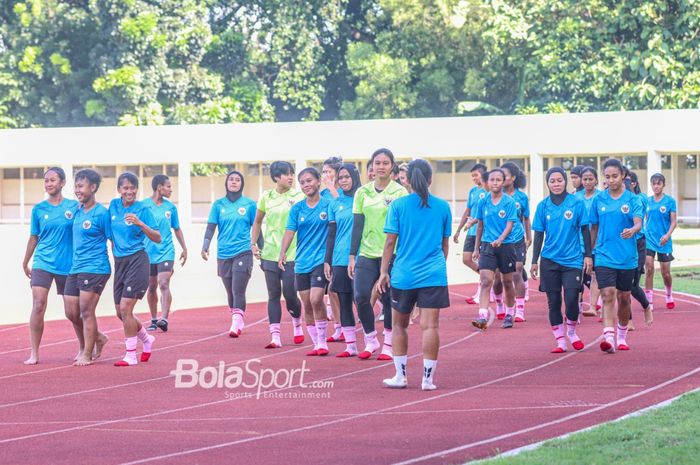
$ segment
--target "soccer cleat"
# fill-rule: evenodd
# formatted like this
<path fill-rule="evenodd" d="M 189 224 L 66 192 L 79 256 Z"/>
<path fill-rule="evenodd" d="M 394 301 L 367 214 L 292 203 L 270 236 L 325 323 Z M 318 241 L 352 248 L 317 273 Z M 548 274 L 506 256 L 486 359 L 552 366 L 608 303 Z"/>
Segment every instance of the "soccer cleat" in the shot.
<path fill-rule="evenodd" d="M 556 346 L 558 347 L 553 348 L 550 352 L 554 354 L 558 354 L 565 353 L 567 349 L 560 347 Z"/>
<path fill-rule="evenodd" d="M 358 355 L 357 352 L 354 352 L 346 350 L 336 355 L 337 358 L 346 358 L 353 357 Z"/>
<path fill-rule="evenodd" d="M 318 356 L 319 354 L 317 350 L 315 349 L 306 354 L 306 356 Z"/>
<path fill-rule="evenodd" d="M 238 328 L 235 332 L 233 329 L 229 332 L 229 337 L 234 338 L 238 338 L 241 334 L 241 330 L 239 329 Z"/>
<path fill-rule="evenodd" d="M 151 356 L 152 352 L 142 352 L 140 357 L 140 361 L 143 362 L 148 362 Z"/>
<path fill-rule="evenodd" d="M 344 336 L 341 333 L 341 336 L 337 338 L 335 338 L 332 336 L 327 337 L 326 342 L 331 342 L 329 343 L 338 342 L 344 342 L 345 340 Z"/>
<path fill-rule="evenodd" d="M 329 354 L 329 350 L 325 348 L 320 348 L 316 350 L 318 356 L 325 356 Z"/>
<path fill-rule="evenodd" d="M 600 349 L 605 352 L 613 354 L 614 352 L 615 354 L 615 346 L 611 341 L 605 340 L 603 340 L 600 344 Z"/>
<path fill-rule="evenodd" d="M 148 332 L 149 331 L 155 331 L 159 328 L 158 327 L 156 322 L 151 322 L 151 324 L 146 328 Z"/>
<path fill-rule="evenodd" d="M 304 343 L 305 337 L 304 335 L 297 335 L 299 336 L 294 336 L 293 340 L 294 344 L 298 345 Z"/>
<path fill-rule="evenodd" d="M 167 332 L 168 330 L 168 321 L 163 319 L 161 319 L 157 322 L 156 326 L 162 330 L 163 332 Z"/>
<path fill-rule="evenodd" d="M 280 348 L 281 346 L 281 344 L 277 344 L 276 342 L 272 341 L 265 346 L 265 349 L 273 349 Z"/>
<path fill-rule="evenodd" d="M 514 321 L 518 323 L 522 323 L 526 321 L 524 314 L 516 314 Z"/>
<path fill-rule="evenodd" d="M 376 339 L 371 339 L 369 343 L 366 344 L 365 349 L 365 350 L 358 355 L 358 358 L 364 360 L 370 359 L 373 353 L 377 351 L 379 349 L 379 345 Z"/>
<path fill-rule="evenodd" d="M 503 322 L 502 327 L 502 328 L 507 329 L 512 328 L 514 324 L 512 315 L 506 315 Z"/>
<path fill-rule="evenodd" d="M 584 345 L 583 341 L 579 340 L 578 341 L 572 342 L 572 346 L 575 350 L 579 351 L 583 349 L 585 345 Z"/>
<path fill-rule="evenodd" d="M 437 386 L 432 383 L 433 382 L 423 380 L 421 387 L 422 390 L 425 391 L 432 391 L 437 389 Z"/>
<path fill-rule="evenodd" d="M 397 389 L 402 389 L 407 387 L 407 378 L 405 377 L 396 375 L 395 377 L 386 379 L 383 380 L 383 385 L 388 388 Z"/>
<path fill-rule="evenodd" d="M 467 297 L 465 300 L 466 303 L 472 305 L 478 304 L 474 297 Z"/>
<path fill-rule="evenodd" d="M 622 351 L 629 351 L 630 349 L 630 347 L 625 343 L 619 343 L 617 346 L 617 350 Z"/>
<path fill-rule="evenodd" d="M 472 325 L 478 329 L 484 331 L 486 330 L 488 326 L 488 321 L 484 318 L 479 318 L 473 321 L 472 320 Z"/>
<path fill-rule="evenodd" d="M 503 320 L 505 318 L 506 314 L 505 312 L 501 313 L 497 313 L 496 315 L 496 318 L 499 320 Z"/>
<path fill-rule="evenodd" d="M 666 308 L 670 310 L 675 309 L 675 302 L 673 301 L 669 301 L 667 302 L 666 303 Z"/>

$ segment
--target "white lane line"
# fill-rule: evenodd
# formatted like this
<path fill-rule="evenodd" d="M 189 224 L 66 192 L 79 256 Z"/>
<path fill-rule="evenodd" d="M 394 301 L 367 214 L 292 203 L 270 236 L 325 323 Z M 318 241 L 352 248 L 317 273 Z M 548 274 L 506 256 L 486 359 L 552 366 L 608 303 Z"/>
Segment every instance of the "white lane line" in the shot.
<path fill-rule="evenodd" d="M 74 338 L 64 340 L 51 343 L 43 344 L 40 345 L 40 349 L 70 343 L 76 343 L 78 339 Z M 21 352 L 31 351 L 31 347 L 25 347 L 27 348 L 15 349 L 3 352 L 0 352 L 0 356 L 14 353 Z M 109 334 L 114 332 L 124 330 L 121 326 L 120 328 L 111 329 L 111 330 L 104 331 L 104 334 Z"/>
<path fill-rule="evenodd" d="M 29 326 L 29 324 L 25 324 L 20 324 L 16 326 L 5 328 L 0 329 L 0 332 L 5 332 L 18 329 L 25 328 Z"/>
<path fill-rule="evenodd" d="M 451 454 L 494 442 L 499 441 L 547 427 L 557 425 L 587 415 L 601 411 L 658 390 L 676 382 L 694 375 L 700 373 L 700 367 L 696 368 L 671 379 L 641 391 L 581 412 L 578 412 L 556 420 L 549 421 L 508 433 L 437 452 L 396 463 L 393 465 L 407 465 L 445 456 Z"/>

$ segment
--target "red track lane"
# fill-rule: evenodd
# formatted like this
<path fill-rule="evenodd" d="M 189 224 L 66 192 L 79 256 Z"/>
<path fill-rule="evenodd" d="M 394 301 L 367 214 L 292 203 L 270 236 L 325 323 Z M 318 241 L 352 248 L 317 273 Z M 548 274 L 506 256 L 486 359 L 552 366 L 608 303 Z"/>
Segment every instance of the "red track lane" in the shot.
<path fill-rule="evenodd" d="M 578 332 L 589 345 L 583 353 L 549 354 L 553 342 L 542 296 L 534 292 L 528 307 L 528 321 L 506 332 L 497 324 L 484 333 L 473 333 L 469 323 L 477 310 L 455 294 L 469 294 L 471 287 L 455 286 L 451 309 L 443 312 L 441 320 L 441 353 L 436 378 L 439 390 L 425 393 L 419 390 L 421 368 L 419 326 L 410 328 L 409 390 L 395 391 L 381 388 L 381 379 L 393 375 L 393 364 L 369 360 L 304 357 L 310 346 L 292 346 L 288 319 L 283 322 L 283 340 L 290 344 L 278 350 L 263 350 L 269 338 L 263 304 L 250 305 L 244 337 L 233 340 L 224 334 L 230 318 L 224 309 L 187 310 L 173 314 L 170 332 L 159 334 L 151 362 L 120 370 L 107 361 L 120 358 L 123 348 L 119 331 L 114 331 L 101 361 L 91 367 L 76 368 L 69 366 L 74 349 L 68 322 L 47 322 L 40 366 L 26 367 L 20 364 L 27 355 L 27 330 L 6 331 L 0 341 L 1 384 L 0 411 L 0 463 L 67 464 L 99 453 L 102 463 L 221 463 L 235 461 L 257 464 L 283 462 L 287 464 L 368 463 L 458 463 L 491 455 L 616 418 L 700 386 L 700 364 L 696 358 L 693 329 L 700 321 L 700 298 L 677 297 L 677 311 L 657 310 L 653 329 L 643 328 L 641 311 L 634 312 L 639 329 L 630 335 L 631 352 L 604 355 L 593 342 L 599 337 L 602 325 L 585 318 Z M 254 390 L 217 388 L 176 389 L 170 373 L 183 358 L 196 359 L 201 367 L 220 363 L 241 366 L 256 357 L 264 369 L 298 369 L 306 362 L 306 383 L 316 380 L 333 381 L 332 387 L 302 389 L 297 384 L 279 389 L 272 387 L 258 400 Z M 103 329 L 119 329 L 114 317 L 99 319 Z M 343 344 L 330 344 L 332 355 L 342 350 Z M 249 398 L 226 398 L 245 392 Z M 298 398 L 311 393 L 322 398 Z"/>

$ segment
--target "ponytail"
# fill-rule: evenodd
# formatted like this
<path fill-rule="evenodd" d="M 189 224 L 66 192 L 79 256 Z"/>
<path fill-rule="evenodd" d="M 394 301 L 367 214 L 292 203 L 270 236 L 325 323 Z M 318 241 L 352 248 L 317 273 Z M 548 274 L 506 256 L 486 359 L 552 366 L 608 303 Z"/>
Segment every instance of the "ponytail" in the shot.
<path fill-rule="evenodd" d="M 432 180 L 432 170 L 430 164 L 426 161 L 422 159 L 417 159 L 410 162 L 408 166 L 408 177 L 412 189 L 421 199 L 421 207 L 428 207 L 429 191 L 429 186 Z"/>

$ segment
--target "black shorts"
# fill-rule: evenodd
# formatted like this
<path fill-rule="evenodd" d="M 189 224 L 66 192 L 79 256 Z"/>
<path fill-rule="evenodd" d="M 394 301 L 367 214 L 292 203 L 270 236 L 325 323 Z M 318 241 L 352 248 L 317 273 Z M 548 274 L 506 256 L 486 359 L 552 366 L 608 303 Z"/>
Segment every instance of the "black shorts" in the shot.
<path fill-rule="evenodd" d="M 582 287 L 582 281 L 583 273 L 582 269 L 567 267 L 561 265 L 553 261 L 543 257 L 540 263 L 540 283 L 539 288 L 540 292 L 561 292 L 562 289 L 575 289 L 580 290 Z"/>
<path fill-rule="evenodd" d="M 252 251 L 247 251 L 227 259 L 217 259 L 217 273 L 220 278 L 232 278 L 234 273 L 246 273 L 250 276 L 252 274 L 253 262 L 253 256 Z"/>
<path fill-rule="evenodd" d="M 353 280 L 349 277 L 348 272 L 348 266 L 332 266 L 332 278 L 330 286 L 330 291 L 338 293 L 353 293 Z"/>
<path fill-rule="evenodd" d="M 525 263 L 526 257 L 527 248 L 525 240 L 523 240 L 520 242 L 515 244 L 516 256 L 516 261 L 521 263 Z"/>
<path fill-rule="evenodd" d="M 150 264 L 150 271 L 149 276 L 154 277 L 158 276 L 158 274 L 163 273 L 174 273 L 174 261 L 165 261 L 158 263 L 154 264 Z"/>
<path fill-rule="evenodd" d="M 68 275 L 65 284 L 65 295 L 77 297 L 79 296 L 80 291 L 96 293 L 97 295 L 101 295 L 107 282 L 110 278 L 110 274 L 77 273 Z"/>
<path fill-rule="evenodd" d="M 305 291 L 314 288 L 321 288 L 326 289 L 328 282 L 325 277 L 324 268 L 324 264 L 320 264 L 307 273 L 295 273 L 295 287 L 297 291 Z"/>
<path fill-rule="evenodd" d="M 637 269 L 617 269 L 599 266 L 595 268 L 595 274 L 599 289 L 609 288 L 613 287 L 622 292 L 628 292 L 632 290 L 633 284 L 636 274 Z"/>
<path fill-rule="evenodd" d="M 279 267 L 277 261 L 274 261 L 261 259 L 260 268 L 264 272 L 284 273 Z M 285 265 L 285 272 L 291 269 L 293 273 L 295 263 L 292 261 L 287 261 Z"/>
<path fill-rule="evenodd" d="M 480 253 L 478 266 L 480 270 L 487 270 L 494 271 L 498 270 L 502 273 L 511 273 L 515 271 L 517 258 L 516 244 L 503 244 L 499 247 L 495 248 L 489 243 L 482 243 L 480 246 Z"/>
<path fill-rule="evenodd" d="M 415 306 L 422 308 L 435 308 L 439 309 L 446 308 L 450 306 L 448 286 L 434 286 L 414 289 L 404 290 L 393 287 L 391 288 L 392 308 L 403 314 L 410 314 Z"/>
<path fill-rule="evenodd" d="M 646 256 L 649 256 L 655 259 L 658 253 L 658 261 L 663 263 L 670 262 L 674 260 L 672 253 L 664 254 L 666 253 L 657 252 L 653 250 L 649 249 L 646 249 Z"/>
<path fill-rule="evenodd" d="M 115 305 L 118 305 L 122 298 L 135 299 L 139 300 L 143 298 L 148 288 L 150 266 L 148 256 L 143 249 L 131 255 L 123 257 L 115 257 L 114 262 L 114 284 L 113 293 Z"/>
<path fill-rule="evenodd" d="M 33 287 L 35 286 L 50 289 L 53 281 L 55 280 L 58 295 L 64 295 L 65 286 L 67 278 L 67 275 L 61 275 L 52 273 L 44 270 L 33 268 L 31 274 L 30 286 Z"/>
<path fill-rule="evenodd" d="M 473 253 L 475 249 L 475 244 L 476 236 L 470 236 L 468 235 L 465 240 L 463 250 L 464 253 Z"/>

